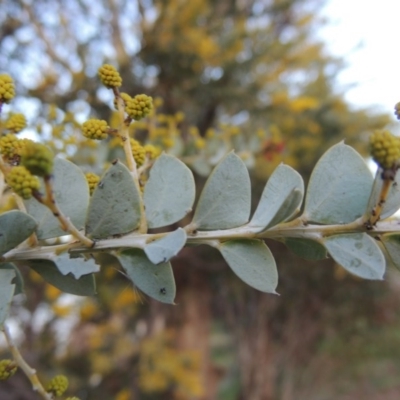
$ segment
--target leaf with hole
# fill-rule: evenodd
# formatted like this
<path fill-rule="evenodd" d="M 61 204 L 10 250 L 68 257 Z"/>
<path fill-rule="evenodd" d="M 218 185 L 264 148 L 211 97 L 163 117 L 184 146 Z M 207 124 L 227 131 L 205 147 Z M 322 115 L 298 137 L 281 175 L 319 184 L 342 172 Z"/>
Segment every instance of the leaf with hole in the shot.
<path fill-rule="evenodd" d="M 365 233 L 353 233 L 349 234 L 343 234 L 330 236 L 324 239 L 324 244 L 331 256 L 335 261 L 349 272 L 362 278 L 374 280 L 382 280 L 386 266 L 384 255 L 375 241 L 375 240 Z"/>
<path fill-rule="evenodd" d="M 12 263 L 0 263 L 0 269 L 5 269 L 14 271 L 15 275 L 15 278 L 12 283 L 15 284 L 15 288 L 14 295 L 16 295 L 20 294 L 24 292 L 24 281 L 21 273 L 19 269 Z"/>
<path fill-rule="evenodd" d="M 299 211 L 304 195 L 304 185 L 302 177 L 293 169 L 287 165 L 281 164 L 275 170 L 269 179 L 264 189 L 260 200 L 256 210 L 249 224 L 250 227 L 255 227 L 261 231 L 269 228 L 279 223 L 286 221 Z"/>
<path fill-rule="evenodd" d="M 0 255 L 2 255 L 16 247 L 30 236 L 35 231 L 37 224 L 35 220 L 29 215 L 17 210 L 6 212 L 0 215 Z"/>
<path fill-rule="evenodd" d="M 276 294 L 276 289 L 278 282 L 278 274 L 275 260 L 271 252 L 264 242 L 260 240 L 246 239 L 242 240 L 231 240 L 223 243 L 218 247 L 225 260 L 237 276 L 250 286 L 263 292 Z"/>
<path fill-rule="evenodd" d="M 180 220 L 188 214 L 192 209 L 195 197 L 195 184 L 192 172 L 186 165 L 175 157 L 167 154 L 162 154 L 155 162 L 150 171 L 150 176 L 145 186 L 144 193 L 144 200 L 146 216 L 149 228 L 155 228 L 170 225 Z"/>
<path fill-rule="evenodd" d="M 179 252 L 184 246 L 187 238 L 186 232 L 183 228 L 179 228 L 174 231 L 167 234 L 160 239 L 155 240 L 147 244 L 144 248 L 145 253 L 149 259 L 153 264 L 157 264 L 169 261 L 172 257 L 176 256 Z"/>
<path fill-rule="evenodd" d="M 193 219 L 193 224 L 200 230 L 228 229 L 244 225 L 248 222 L 250 213 L 251 201 L 251 191 L 249 174 L 247 169 L 242 160 L 235 154 L 231 152 L 224 157 L 214 169 L 207 181 L 200 196 Z"/>
<path fill-rule="evenodd" d="M 99 272 L 100 268 L 96 264 L 94 259 L 85 259 L 81 257 L 71 258 L 69 254 L 65 253 L 56 257 L 52 260 L 56 265 L 59 271 L 64 275 L 72 274 L 75 279 L 80 279 L 84 275 L 95 273 Z"/>
<path fill-rule="evenodd" d="M 136 287 L 149 296 L 161 302 L 166 303 L 173 304 L 176 292 L 175 282 L 171 266 L 169 262 L 156 265 L 150 262 L 143 250 L 134 248 L 121 251 L 117 257 L 125 270 L 128 276 L 132 281 Z"/>
<path fill-rule="evenodd" d="M 86 223 L 86 234 L 93 239 L 104 239 L 116 235 L 125 234 L 134 230 L 139 226 L 140 220 L 140 194 L 128 169 L 122 163 L 118 162 L 110 166 L 110 167 L 105 173 L 93 193 L 90 202 Z"/>
<path fill-rule="evenodd" d="M 339 143 L 328 150 L 321 158 L 316 165 L 311 175 L 307 191 L 303 218 L 309 222 L 321 224 L 343 224 L 351 222 L 362 216 L 365 211 L 373 182 L 373 178 L 363 158 L 352 148 L 343 143 Z"/>

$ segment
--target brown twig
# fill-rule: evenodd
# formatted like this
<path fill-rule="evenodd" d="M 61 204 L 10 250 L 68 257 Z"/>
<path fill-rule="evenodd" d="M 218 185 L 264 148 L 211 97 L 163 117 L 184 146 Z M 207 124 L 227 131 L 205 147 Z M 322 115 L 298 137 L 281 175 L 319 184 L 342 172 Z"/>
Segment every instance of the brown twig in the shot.
<path fill-rule="evenodd" d="M 53 395 L 47 392 L 44 388 L 42 384 L 39 380 L 35 369 L 31 368 L 26 362 L 18 349 L 15 344 L 8 328 L 4 323 L 2 329 L 6 339 L 7 344 L 15 362 L 22 370 L 31 382 L 34 391 L 36 391 L 40 394 L 43 399 L 48 400 L 53 400 Z"/>

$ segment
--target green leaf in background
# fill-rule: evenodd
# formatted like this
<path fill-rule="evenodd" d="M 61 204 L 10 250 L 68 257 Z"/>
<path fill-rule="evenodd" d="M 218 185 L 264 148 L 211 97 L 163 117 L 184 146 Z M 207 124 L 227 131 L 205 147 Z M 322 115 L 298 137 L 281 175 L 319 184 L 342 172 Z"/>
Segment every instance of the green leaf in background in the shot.
<path fill-rule="evenodd" d="M 30 260 L 27 264 L 47 282 L 66 293 L 82 296 L 90 296 L 96 294 L 96 288 L 94 276 L 93 274 L 85 275 L 79 279 L 75 279 L 71 274 L 63 275 L 59 270 L 54 262 L 49 260 Z"/>
<path fill-rule="evenodd" d="M 14 269 L 0 269 L 0 327 L 3 325 L 5 320 L 8 316 L 10 305 L 14 294 L 15 286 L 12 282 L 16 275 Z"/>
<path fill-rule="evenodd" d="M 120 252 L 117 257 L 125 270 L 128 276 L 132 281 L 136 287 L 149 296 L 161 302 L 166 303 L 173 304 L 176 292 L 175 282 L 170 262 L 156 265 L 150 262 L 143 250 L 139 249 L 127 249 Z"/>
<path fill-rule="evenodd" d="M 328 150 L 321 158 L 316 165 L 311 175 L 306 197 L 305 208 L 303 216 L 307 221 L 322 224 L 342 224 L 351 222 L 362 216 L 366 208 L 373 182 L 373 178 L 365 162 L 359 154 L 352 148 L 343 143 L 339 143 Z"/>
<path fill-rule="evenodd" d="M 147 244 L 144 248 L 145 253 L 149 259 L 153 264 L 157 264 L 169 261 L 172 257 L 176 256 L 179 252 L 184 246 L 186 242 L 187 235 L 185 230 L 179 227 L 178 229 L 165 235 L 165 236 L 160 239 L 151 242 Z"/>
<path fill-rule="evenodd" d="M 386 265 L 384 256 L 375 240 L 365 233 L 353 233 L 351 234 L 343 234 L 330 236 L 324 239 L 324 244 L 333 259 L 349 272 L 362 278 L 374 280 L 382 280 L 385 270 Z"/>
<path fill-rule="evenodd" d="M 55 158 L 54 165 L 53 179 L 54 197 L 59 207 L 66 217 L 68 217 L 75 226 L 79 229 L 83 229 L 85 221 L 87 208 L 89 203 L 89 190 L 86 178 L 81 170 L 74 164 L 67 160 L 60 158 Z M 38 222 L 38 227 L 36 233 L 39 239 L 45 239 L 67 234 L 60 226 L 59 222 L 48 208 L 37 202 L 33 197 L 32 199 L 25 201 L 28 213 Z M 40 190 L 44 193 L 42 181 Z"/>
<path fill-rule="evenodd" d="M 68 253 L 64 253 L 52 260 L 56 265 L 59 271 L 64 275 L 71 273 L 75 279 L 80 279 L 84 275 L 95 273 L 99 272 L 100 268 L 95 262 L 94 259 L 89 259 L 87 260 L 81 257 L 77 258 L 71 258 Z"/>
<path fill-rule="evenodd" d="M 18 268 L 12 263 L 1 263 L 0 265 L 0 269 L 2 269 L 13 270 L 15 274 L 15 279 L 13 283 L 15 284 L 15 288 L 14 295 L 16 295 L 20 294 L 24 292 L 24 283 L 22 275 Z"/>
<path fill-rule="evenodd" d="M 13 210 L 0 215 L 0 255 L 2 255 L 16 247 L 30 236 L 34 232 L 37 225 L 36 221 L 32 217 L 27 214 L 17 210 Z"/>
<path fill-rule="evenodd" d="M 319 260 L 327 258 L 327 251 L 323 245 L 313 240 L 300 238 L 285 238 L 284 241 L 285 245 L 294 253 L 300 257 L 305 259 L 312 260 Z"/>
<path fill-rule="evenodd" d="M 386 250 L 390 258 L 390 259 L 395 267 L 400 270 L 400 234 L 387 234 L 380 236 L 381 240 L 381 242 Z"/>
<path fill-rule="evenodd" d="M 125 234 L 134 230 L 138 227 L 140 220 L 140 194 L 128 169 L 122 163 L 117 162 L 106 171 L 92 195 L 90 202 L 86 223 L 86 234 L 90 237 L 96 239 L 103 239 L 118 234 Z"/>
<path fill-rule="evenodd" d="M 154 228 L 166 226 L 176 222 L 180 220 L 191 211 L 195 197 L 195 184 L 192 172 L 186 165 L 175 157 L 167 154 L 162 154 L 155 162 L 150 171 L 150 176 L 145 186 L 144 193 L 144 200 L 146 216 L 149 228 Z"/>
<path fill-rule="evenodd" d="M 278 282 L 278 274 L 274 257 L 269 249 L 263 241 L 259 240 L 232 240 L 222 243 L 219 248 L 225 260 L 237 276 L 250 286 L 256 289 L 264 292 L 276 294 L 276 289 Z"/>
<path fill-rule="evenodd" d="M 398 170 L 394 180 L 391 184 L 391 188 L 383 206 L 380 218 L 381 220 L 389 217 L 397 211 L 400 207 L 400 174 Z M 372 211 L 377 204 L 379 200 L 380 194 L 384 181 L 381 177 L 382 173 L 382 169 L 378 169 L 376 174 L 371 192 L 366 210 L 366 219 L 370 218 L 372 214 Z"/>
<path fill-rule="evenodd" d="M 208 160 L 204 157 L 196 157 L 196 158 L 190 165 L 194 172 L 198 174 L 199 176 L 204 177 L 208 177 L 211 172 L 211 167 Z"/>
<path fill-rule="evenodd" d="M 248 171 L 242 160 L 232 152 L 225 156 L 212 172 L 207 181 L 200 196 L 193 219 L 193 223 L 200 230 L 227 229 L 241 226 L 247 223 L 249 219 L 251 203 L 251 195 L 250 180 Z"/>
<path fill-rule="evenodd" d="M 264 189 L 260 200 L 256 210 L 248 226 L 258 228 L 260 231 L 265 230 L 277 224 L 290 219 L 293 215 L 299 211 L 304 195 L 304 183 L 300 174 L 290 167 L 286 165 L 281 164 L 275 170 L 269 179 Z"/>

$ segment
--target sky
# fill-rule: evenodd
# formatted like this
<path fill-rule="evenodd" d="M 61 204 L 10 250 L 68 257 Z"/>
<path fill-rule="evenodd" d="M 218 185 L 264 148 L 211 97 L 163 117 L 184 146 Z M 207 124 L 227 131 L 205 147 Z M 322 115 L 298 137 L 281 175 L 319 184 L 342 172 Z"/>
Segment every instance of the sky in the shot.
<path fill-rule="evenodd" d="M 338 80 L 339 84 L 357 84 L 346 92 L 345 98 L 356 107 L 367 107 L 381 111 L 392 113 L 394 104 L 400 101 L 400 45 L 400 0 L 328 0 L 323 10 L 323 14 L 329 19 L 328 25 L 319 33 L 327 44 L 328 48 L 334 55 L 342 57 L 348 63 L 349 67 L 339 74 Z"/>

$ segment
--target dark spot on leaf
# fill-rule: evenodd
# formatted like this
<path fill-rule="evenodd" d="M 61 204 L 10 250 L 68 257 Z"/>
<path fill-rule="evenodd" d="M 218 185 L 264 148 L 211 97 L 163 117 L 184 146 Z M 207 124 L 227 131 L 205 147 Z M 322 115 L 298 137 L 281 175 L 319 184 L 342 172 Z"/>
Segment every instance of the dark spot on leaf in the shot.
<path fill-rule="evenodd" d="M 160 288 L 160 294 L 165 295 L 166 294 L 166 290 L 163 286 L 163 288 Z"/>

